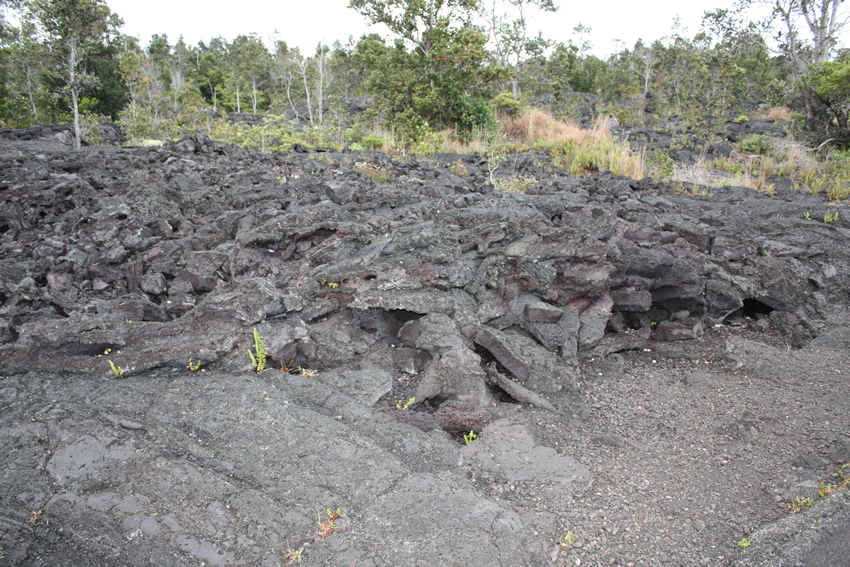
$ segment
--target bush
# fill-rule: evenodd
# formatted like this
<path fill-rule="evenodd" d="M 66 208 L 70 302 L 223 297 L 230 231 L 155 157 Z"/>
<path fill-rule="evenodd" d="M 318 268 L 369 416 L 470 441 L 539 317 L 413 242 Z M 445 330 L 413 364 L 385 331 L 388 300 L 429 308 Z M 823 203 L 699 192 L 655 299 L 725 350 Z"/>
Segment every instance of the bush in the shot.
<path fill-rule="evenodd" d="M 649 170 L 649 174 L 654 180 L 661 181 L 668 181 L 672 176 L 674 172 L 674 163 L 668 154 L 657 149 L 646 158 L 646 163 Z"/>
<path fill-rule="evenodd" d="M 492 103 L 497 113 L 502 113 L 512 115 L 517 113 L 522 106 L 520 101 L 510 92 L 501 92 L 493 99 Z"/>
<path fill-rule="evenodd" d="M 363 137 L 360 142 L 365 149 L 374 150 L 380 150 L 383 146 L 383 139 L 381 136 L 374 134 L 370 134 Z"/>
<path fill-rule="evenodd" d="M 812 73 L 800 83 L 800 96 L 796 101 L 796 110 L 800 111 L 801 118 L 798 122 L 798 133 L 809 143 L 814 146 L 830 145 L 842 149 L 850 148 L 850 52 L 844 54 L 836 61 L 823 63 L 814 67 Z"/>
<path fill-rule="evenodd" d="M 769 155 L 773 147 L 773 142 L 766 136 L 758 134 L 753 134 L 741 140 L 739 145 L 742 152 L 748 154 Z"/>

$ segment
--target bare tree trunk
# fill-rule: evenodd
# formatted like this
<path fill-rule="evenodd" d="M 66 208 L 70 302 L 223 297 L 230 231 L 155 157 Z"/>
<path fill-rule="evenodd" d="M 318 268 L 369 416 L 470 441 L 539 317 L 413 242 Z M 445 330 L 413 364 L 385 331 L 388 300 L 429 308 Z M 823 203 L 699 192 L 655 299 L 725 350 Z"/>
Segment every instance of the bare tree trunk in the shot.
<path fill-rule="evenodd" d="M 69 42 L 68 69 L 69 73 L 69 88 L 71 96 L 74 121 L 74 133 L 75 135 L 74 148 L 79 150 L 81 146 L 81 138 L 78 99 L 78 93 L 79 87 L 76 83 L 77 48 L 76 42 L 76 38 L 72 38 Z"/>
<path fill-rule="evenodd" d="M 252 76 L 252 113 L 256 115 L 257 109 L 257 101 L 258 97 L 257 92 L 256 78 Z"/>
<path fill-rule="evenodd" d="M 306 99 L 309 119 L 311 126 L 314 126 L 314 122 L 313 117 L 311 104 L 310 91 L 307 80 L 307 70 L 308 66 L 306 58 L 305 60 L 299 62 L 298 64 L 301 71 L 304 86 L 306 94 Z"/>
<path fill-rule="evenodd" d="M 217 92 L 216 88 L 212 85 L 211 81 L 208 81 L 208 85 L 209 85 L 213 100 L 213 113 L 217 112 Z"/>
<path fill-rule="evenodd" d="M 292 71 L 287 71 L 286 86 L 286 90 L 287 98 L 292 109 L 295 115 L 296 119 L 300 119 L 299 114 L 291 98 L 291 87 L 294 77 Z"/>
<path fill-rule="evenodd" d="M 324 67 L 324 51 L 323 52 L 320 47 L 320 54 L 318 60 L 318 69 L 319 73 L 317 99 L 318 97 L 318 121 L 320 126 L 323 125 L 323 107 Z"/>
<path fill-rule="evenodd" d="M 28 62 L 25 67 L 26 83 L 27 93 L 29 101 L 31 106 L 33 117 L 34 122 L 37 123 L 38 119 L 37 108 L 34 99 L 32 81 L 32 73 L 33 71 L 31 66 Z"/>

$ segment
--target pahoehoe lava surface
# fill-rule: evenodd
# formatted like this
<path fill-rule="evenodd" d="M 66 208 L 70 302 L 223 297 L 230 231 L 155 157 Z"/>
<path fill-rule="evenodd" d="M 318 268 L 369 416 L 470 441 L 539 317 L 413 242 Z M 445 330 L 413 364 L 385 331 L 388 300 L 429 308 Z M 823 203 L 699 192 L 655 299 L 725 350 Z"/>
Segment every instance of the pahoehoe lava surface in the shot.
<path fill-rule="evenodd" d="M 542 155 L 519 155 L 501 168 L 539 180 L 527 194 L 493 192 L 481 156 L 394 157 L 376 153 L 263 154 L 193 136 L 158 148 L 91 147 L 69 152 L 51 138 L 0 136 L 0 429 L 0 563 L 20 565 L 287 565 L 299 549 L 306 565 L 796 565 L 806 557 L 841 557 L 847 513 L 846 491 L 775 524 L 796 497 L 817 499 L 818 477 L 828 478 L 850 459 L 847 310 L 850 281 L 850 225 L 845 206 L 780 188 L 771 197 L 735 186 L 676 196 L 666 186 L 603 174 L 572 178 Z M 263 339 L 268 368 L 253 372 L 254 328 Z M 829 209 L 840 214 L 837 222 L 820 222 Z M 754 544 L 742 552 L 736 543 L 744 537 Z"/>

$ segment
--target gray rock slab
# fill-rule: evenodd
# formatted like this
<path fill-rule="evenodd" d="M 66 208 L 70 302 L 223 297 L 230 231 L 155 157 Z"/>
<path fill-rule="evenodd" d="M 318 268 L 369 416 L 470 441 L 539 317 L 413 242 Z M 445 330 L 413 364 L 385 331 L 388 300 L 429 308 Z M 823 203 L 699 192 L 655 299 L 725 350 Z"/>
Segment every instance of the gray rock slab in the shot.
<path fill-rule="evenodd" d="M 480 438 L 466 445 L 462 450 L 462 454 L 472 467 L 485 471 L 507 481 L 517 482 L 522 481 L 562 485 L 564 490 L 580 492 L 588 488 L 591 478 L 591 473 L 586 467 L 571 457 L 559 454 L 555 449 L 537 444 L 526 426 L 509 417 L 493 422 L 481 432 Z"/>
<path fill-rule="evenodd" d="M 832 494 L 817 503 L 811 508 L 799 513 L 787 516 L 778 521 L 759 529 L 747 538 L 752 545 L 743 551 L 742 556 L 732 564 L 738 567 L 818 567 L 847 565 L 850 557 L 850 492 L 845 491 Z"/>
<path fill-rule="evenodd" d="M 4 397 L 21 400 L 2 415 L 4 436 L 25 440 L 0 476 L 0 504 L 5 510 L 22 508 L 15 496 L 29 494 L 14 527 L 17 537 L 2 539 L 7 557 L 40 557 L 56 565 L 263 565 L 283 564 L 287 547 L 301 550 L 308 565 L 544 565 L 549 539 L 534 532 L 510 503 L 493 501 L 470 484 L 461 463 L 457 441 L 442 431 L 424 432 L 366 404 L 346 391 L 359 383 L 353 370 L 338 392 L 316 378 L 271 372 L 235 374 L 198 371 L 167 377 L 129 377 L 121 381 L 81 375 L 71 377 L 37 374 L 2 379 Z M 49 414 L 44 431 L 5 427 L 38 412 Z M 317 527 L 330 509 L 341 513 L 336 529 L 322 538 Z M 27 524 L 29 509 L 41 510 L 44 524 Z M 121 422 L 145 423 L 143 429 L 126 429 Z"/>

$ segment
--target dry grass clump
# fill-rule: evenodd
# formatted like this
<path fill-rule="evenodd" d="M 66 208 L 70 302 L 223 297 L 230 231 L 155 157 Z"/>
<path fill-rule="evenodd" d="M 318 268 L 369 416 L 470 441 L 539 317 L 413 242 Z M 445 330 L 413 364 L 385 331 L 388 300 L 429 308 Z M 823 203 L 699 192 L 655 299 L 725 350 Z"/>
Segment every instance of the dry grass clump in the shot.
<path fill-rule="evenodd" d="M 503 132 L 518 145 L 539 150 L 548 150 L 554 159 L 555 165 L 566 169 L 570 175 L 580 175 L 600 171 L 609 170 L 616 174 L 638 179 L 646 175 L 643 151 L 633 152 L 627 143 L 615 141 L 608 127 L 610 118 L 601 114 L 592 129 L 583 129 L 574 122 L 556 119 L 544 111 L 533 109 L 522 115 L 506 118 L 501 121 Z"/>
<path fill-rule="evenodd" d="M 782 106 L 768 108 L 763 114 L 764 118 L 769 119 L 773 119 L 779 121 L 785 121 L 790 122 L 792 118 L 791 110 L 786 107 Z"/>
<path fill-rule="evenodd" d="M 600 142 L 611 138 L 607 125 L 608 118 L 600 116 L 595 127 L 589 130 L 583 129 L 572 121 L 557 120 L 548 113 L 537 109 L 532 109 L 522 115 L 501 119 L 502 131 L 518 144 L 536 147 L 551 147 L 571 142 L 578 143 Z"/>

